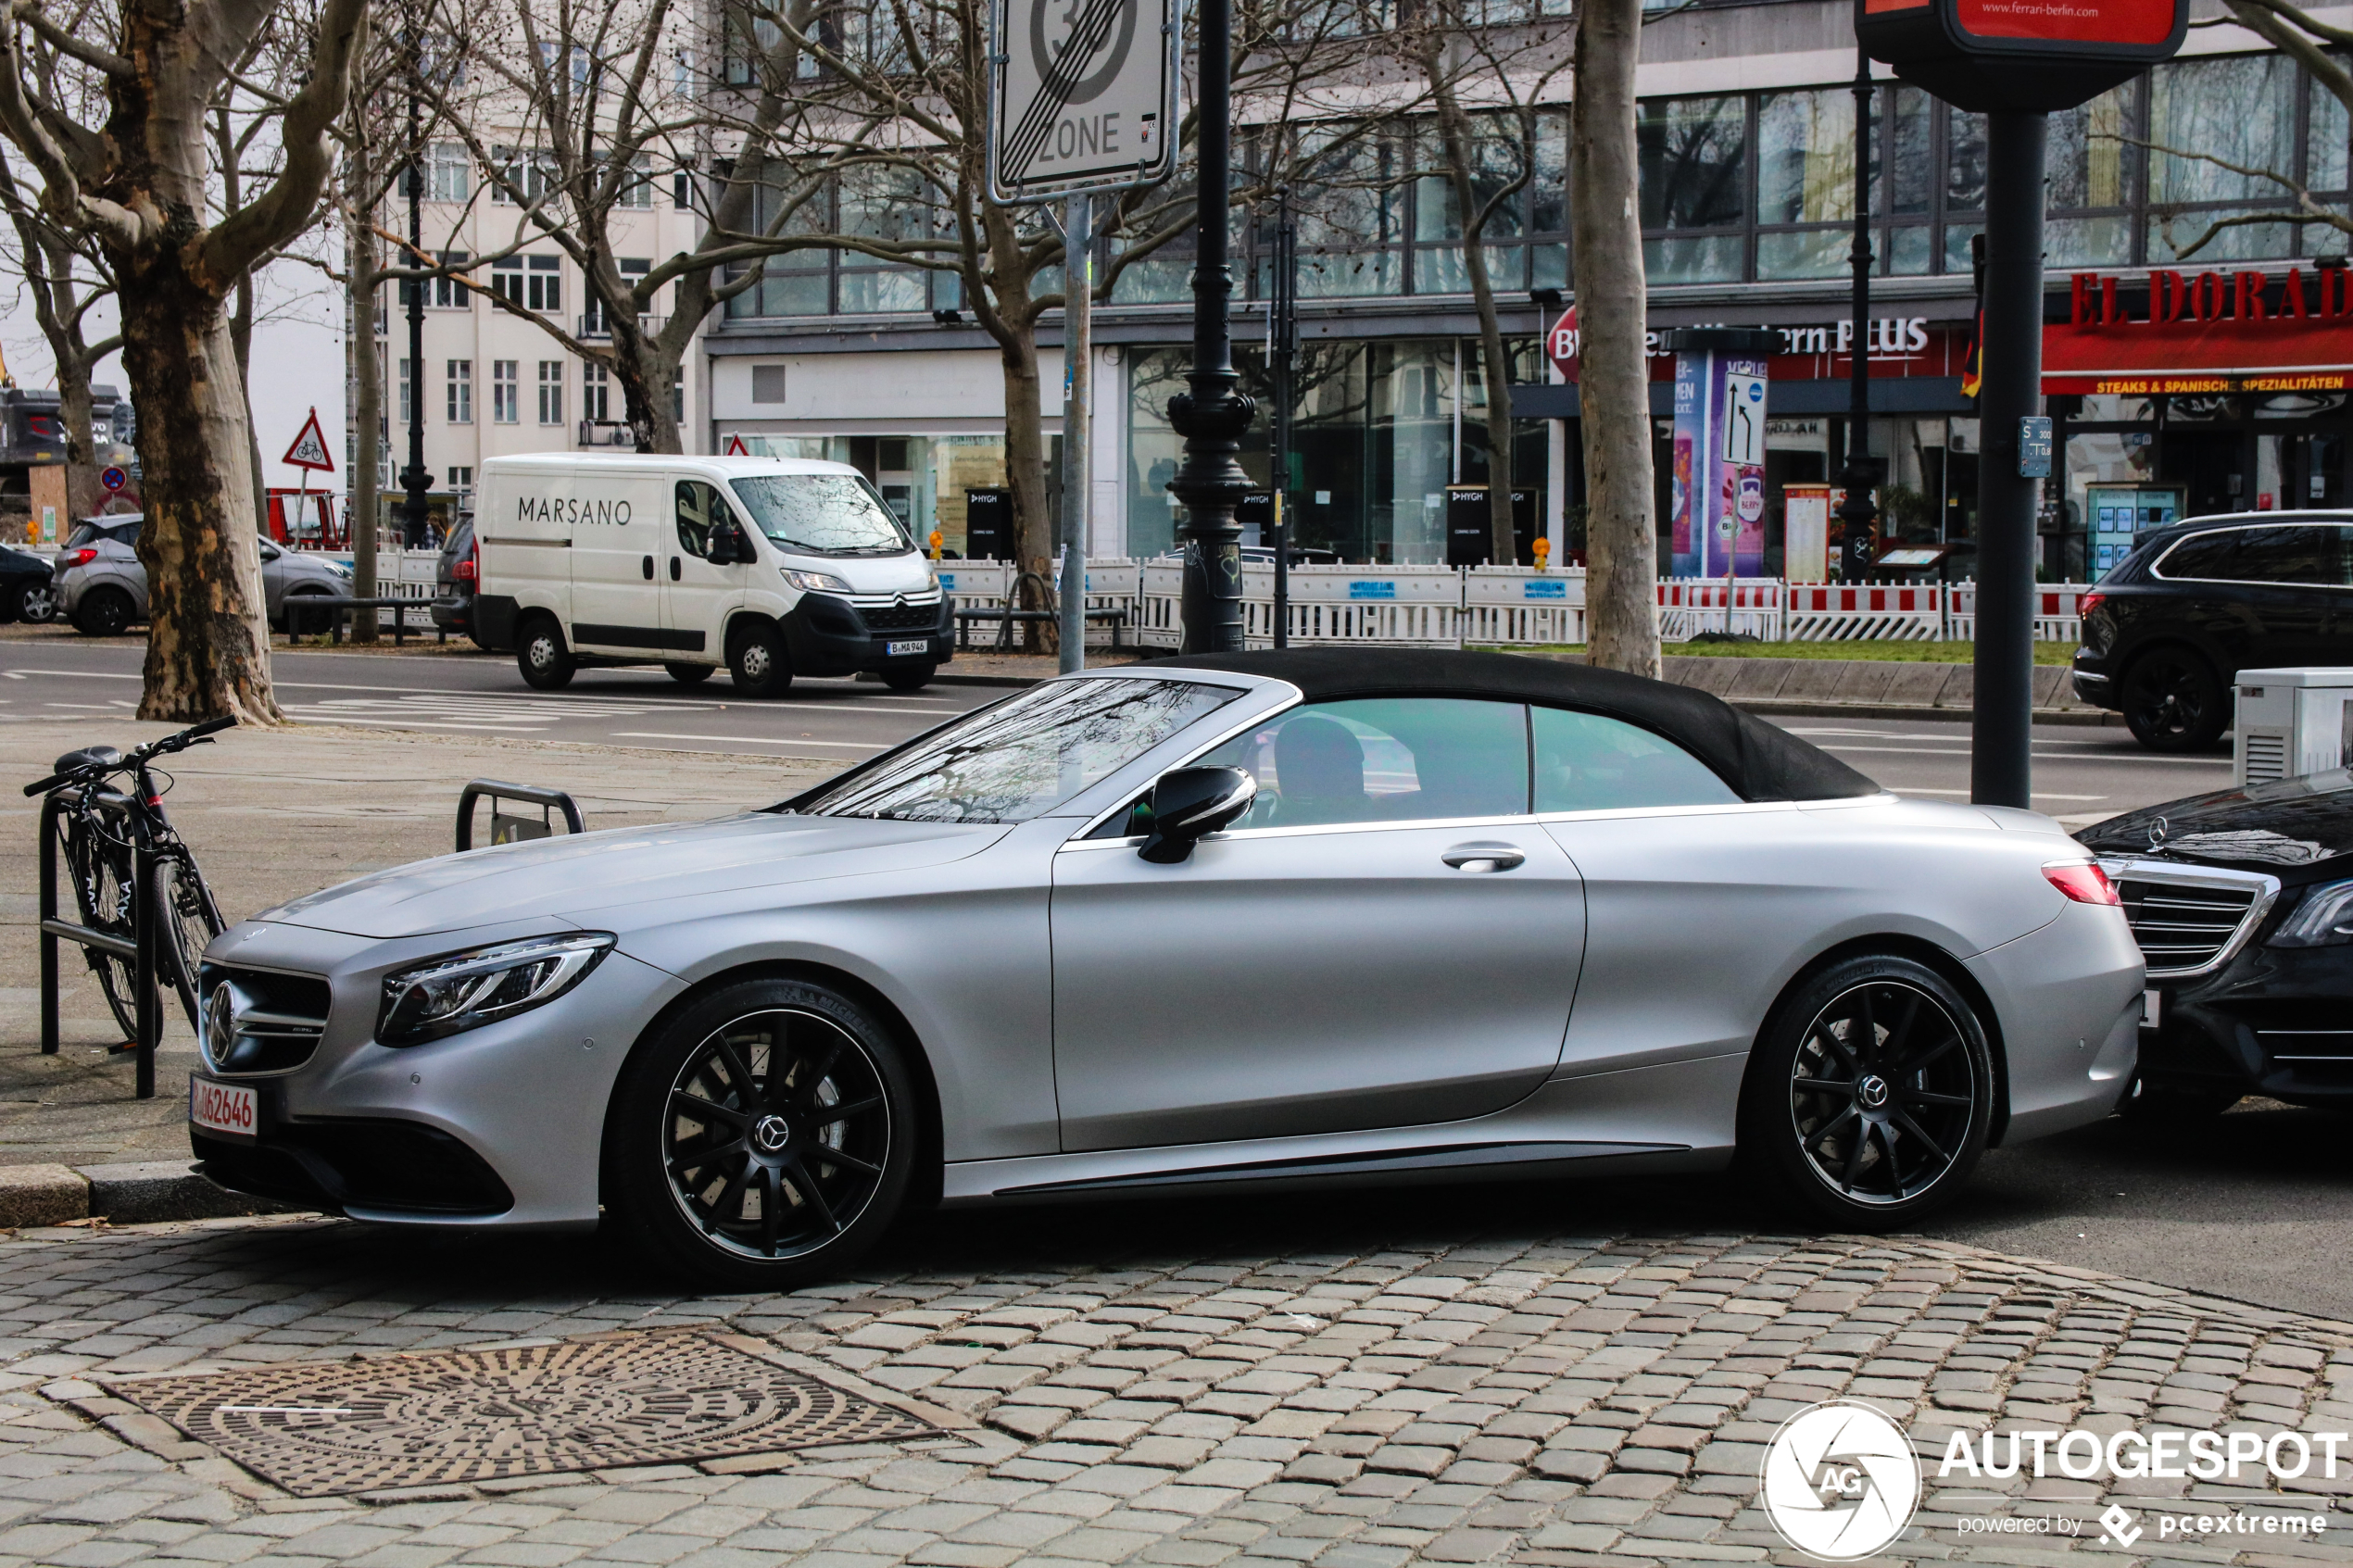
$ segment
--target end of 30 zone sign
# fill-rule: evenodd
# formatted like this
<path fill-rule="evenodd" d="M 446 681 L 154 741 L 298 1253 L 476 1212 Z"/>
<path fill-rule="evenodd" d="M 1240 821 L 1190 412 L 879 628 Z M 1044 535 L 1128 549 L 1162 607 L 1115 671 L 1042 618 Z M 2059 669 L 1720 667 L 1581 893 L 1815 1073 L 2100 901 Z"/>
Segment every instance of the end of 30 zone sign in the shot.
<path fill-rule="evenodd" d="M 991 196 L 1000 203 L 1016 203 L 1155 182 L 1174 170 L 1180 0 L 996 0 L 992 12 L 989 166 Z"/>

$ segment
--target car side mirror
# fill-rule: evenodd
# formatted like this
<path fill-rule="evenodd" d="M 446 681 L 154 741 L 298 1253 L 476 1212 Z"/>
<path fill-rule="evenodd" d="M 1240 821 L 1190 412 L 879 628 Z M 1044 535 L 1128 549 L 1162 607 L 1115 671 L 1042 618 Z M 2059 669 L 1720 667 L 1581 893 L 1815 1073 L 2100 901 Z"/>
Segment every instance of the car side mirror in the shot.
<path fill-rule="evenodd" d="M 725 565 L 751 561 L 754 558 L 748 540 L 737 526 L 731 524 L 713 531 L 709 540 L 707 558 L 711 564 Z"/>
<path fill-rule="evenodd" d="M 1150 797 L 1151 828 L 1138 852 L 1140 858 L 1152 863 L 1172 864 L 1187 860 L 1199 839 L 1225 828 L 1250 809 L 1258 789 L 1252 774 L 1235 767 L 1191 767 L 1169 771 L 1157 780 Z"/>

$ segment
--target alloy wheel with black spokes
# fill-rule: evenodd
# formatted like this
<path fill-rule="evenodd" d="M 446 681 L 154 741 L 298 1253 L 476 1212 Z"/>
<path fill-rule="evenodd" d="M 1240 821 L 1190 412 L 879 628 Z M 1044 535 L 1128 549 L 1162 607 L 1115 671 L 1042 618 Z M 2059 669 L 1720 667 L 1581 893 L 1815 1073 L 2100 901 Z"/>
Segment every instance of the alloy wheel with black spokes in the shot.
<path fill-rule="evenodd" d="M 761 1286 L 824 1276 L 862 1250 L 889 1222 L 905 1190 L 915 1141 L 908 1073 L 896 1042 L 856 1002 L 824 986 L 789 982 L 756 982 L 732 986 L 691 1009 L 634 1056 L 618 1088 L 608 1150 L 610 1192 L 633 1229 L 660 1253 L 705 1277 Z"/>
<path fill-rule="evenodd" d="M 1789 1196 L 1823 1217 L 1852 1225 L 1875 1226 L 1916 1215 L 1956 1191 L 1983 1149 L 1991 1121 L 1993 1076 L 1985 1033 L 1971 1006 L 1944 976 L 1914 960 L 1889 956 L 1850 960 L 1814 978 L 1780 1009 L 1752 1066 L 1743 1098 L 1741 1149 Z"/>

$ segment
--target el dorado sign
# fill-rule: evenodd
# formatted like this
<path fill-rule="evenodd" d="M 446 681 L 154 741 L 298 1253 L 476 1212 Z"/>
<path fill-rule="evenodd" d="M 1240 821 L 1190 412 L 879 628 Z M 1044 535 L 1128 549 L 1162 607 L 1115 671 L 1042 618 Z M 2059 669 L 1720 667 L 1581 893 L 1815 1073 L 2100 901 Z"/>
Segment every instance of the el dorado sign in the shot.
<path fill-rule="evenodd" d="M 2336 267 L 2310 275 L 2296 268 L 2277 278 L 2257 271 L 2188 273 L 2159 269 L 2140 279 L 2082 272 L 2070 279 L 2067 320 L 2045 321 L 2041 382 L 2045 393 L 2117 394 L 2131 395 L 2310 392 L 2345 389 L 2353 380 L 2353 278 Z"/>
<path fill-rule="evenodd" d="M 2077 106 L 2177 52 L 2187 27 L 2188 0 L 1856 0 L 1856 32 L 1871 57 L 1895 67 L 1897 75 L 1969 111 L 2062 109 Z"/>

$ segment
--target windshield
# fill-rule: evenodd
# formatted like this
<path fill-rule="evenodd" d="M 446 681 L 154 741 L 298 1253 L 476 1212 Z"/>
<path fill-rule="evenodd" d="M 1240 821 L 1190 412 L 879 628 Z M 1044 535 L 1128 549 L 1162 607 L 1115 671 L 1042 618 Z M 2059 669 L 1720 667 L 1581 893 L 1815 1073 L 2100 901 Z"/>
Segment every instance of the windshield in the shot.
<path fill-rule="evenodd" d="M 1048 684 L 919 738 L 899 753 L 811 798 L 797 809 L 812 814 L 963 822 L 1012 822 L 1040 817 L 1240 694 L 1234 689 L 1186 681 L 1114 677 Z"/>
<path fill-rule="evenodd" d="M 824 555 L 897 555 L 913 549 L 912 540 L 860 476 L 837 474 L 798 474 L 735 478 L 730 484 L 752 521 L 769 539 L 784 548 Z"/>

